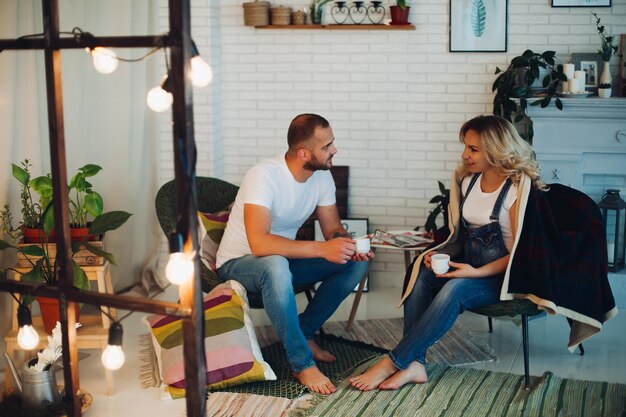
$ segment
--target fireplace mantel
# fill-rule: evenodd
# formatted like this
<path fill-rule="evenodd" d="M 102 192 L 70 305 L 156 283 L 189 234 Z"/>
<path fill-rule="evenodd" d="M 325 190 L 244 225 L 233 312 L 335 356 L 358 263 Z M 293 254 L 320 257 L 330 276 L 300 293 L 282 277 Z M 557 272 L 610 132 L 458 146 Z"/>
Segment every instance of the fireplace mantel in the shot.
<path fill-rule="evenodd" d="M 618 188 L 626 195 L 626 98 L 582 98 L 580 99 L 563 99 L 563 110 L 558 110 L 552 103 L 548 108 L 528 107 L 528 113 L 533 121 L 534 132 L 533 145 L 542 170 L 542 176 L 547 183 L 558 182 L 583 191 L 598 201 L 606 188 Z"/>
<path fill-rule="evenodd" d="M 552 103 L 548 108 L 528 107 L 528 114 L 533 119 L 534 129 L 533 145 L 542 171 L 542 177 L 546 183 L 561 183 L 580 190 L 591 196 L 597 203 L 607 188 L 620 189 L 622 195 L 626 195 L 626 98 L 583 98 L 581 99 L 563 99 L 563 110 L 559 111 Z M 618 308 L 626 308 L 626 269 L 618 273 L 609 273 L 609 280 Z"/>

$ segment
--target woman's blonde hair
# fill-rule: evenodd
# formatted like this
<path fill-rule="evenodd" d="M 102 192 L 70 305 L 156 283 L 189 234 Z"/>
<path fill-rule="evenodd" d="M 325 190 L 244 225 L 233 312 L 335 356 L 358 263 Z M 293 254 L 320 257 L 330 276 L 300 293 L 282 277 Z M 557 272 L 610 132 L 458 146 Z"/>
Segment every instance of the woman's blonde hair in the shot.
<path fill-rule="evenodd" d="M 540 178 L 540 170 L 532 147 L 525 140 L 521 138 L 512 124 L 502 117 L 494 115 L 480 115 L 464 123 L 460 130 L 459 136 L 460 142 L 464 143 L 465 136 L 469 130 L 476 132 L 480 138 L 481 144 L 487 160 L 490 164 L 496 167 L 499 172 L 511 178 L 514 184 L 519 185 L 523 173 L 529 177 L 536 188 L 545 189 L 545 185 Z M 470 175 L 463 164 L 460 172 L 462 176 Z"/>

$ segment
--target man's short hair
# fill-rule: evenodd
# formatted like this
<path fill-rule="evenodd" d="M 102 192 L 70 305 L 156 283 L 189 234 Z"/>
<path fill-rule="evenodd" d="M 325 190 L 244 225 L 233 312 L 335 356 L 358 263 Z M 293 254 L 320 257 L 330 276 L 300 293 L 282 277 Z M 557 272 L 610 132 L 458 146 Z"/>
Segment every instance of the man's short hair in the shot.
<path fill-rule="evenodd" d="M 308 141 L 309 139 L 313 138 L 315 130 L 319 127 L 324 128 L 328 128 L 330 125 L 326 119 L 316 114 L 300 114 L 291 121 L 288 131 L 288 141 L 289 149 L 295 149 L 304 142 Z"/>

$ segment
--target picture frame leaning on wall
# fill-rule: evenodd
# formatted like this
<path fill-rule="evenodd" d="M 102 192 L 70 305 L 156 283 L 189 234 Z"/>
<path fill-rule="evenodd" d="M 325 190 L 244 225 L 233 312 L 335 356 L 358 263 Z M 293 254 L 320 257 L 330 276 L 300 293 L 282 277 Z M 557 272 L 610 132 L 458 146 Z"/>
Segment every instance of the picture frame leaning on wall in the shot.
<path fill-rule="evenodd" d="M 596 52 L 594 53 L 572 53 L 572 62 L 575 67 L 575 71 L 582 70 L 586 72 L 585 90 L 595 94 L 597 94 L 598 85 L 599 81 L 599 77 L 603 67 L 603 62 L 601 56 Z"/>
<path fill-rule="evenodd" d="M 554 9 L 554 7 L 611 7 L 611 0 L 551 0 L 551 5 Z"/>
<path fill-rule="evenodd" d="M 449 45 L 450 52 L 507 52 L 508 0 L 450 0 Z"/>

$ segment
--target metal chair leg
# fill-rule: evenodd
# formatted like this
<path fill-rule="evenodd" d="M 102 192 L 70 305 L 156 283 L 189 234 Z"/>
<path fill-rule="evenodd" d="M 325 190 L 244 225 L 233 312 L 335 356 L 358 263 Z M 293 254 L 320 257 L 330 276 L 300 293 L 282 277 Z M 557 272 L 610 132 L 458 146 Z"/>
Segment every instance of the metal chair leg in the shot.
<path fill-rule="evenodd" d="M 492 317 L 488 317 L 487 316 L 488 320 L 489 333 L 492 333 L 493 332 Z"/>
<path fill-rule="evenodd" d="M 523 345 L 524 367 L 525 389 L 528 390 L 530 385 L 529 370 L 529 353 L 528 330 L 528 314 L 522 314 L 522 327 Z"/>
<path fill-rule="evenodd" d="M 581 356 L 584 356 L 585 352 L 584 348 L 581 342 L 578 346 L 580 353 Z"/>

